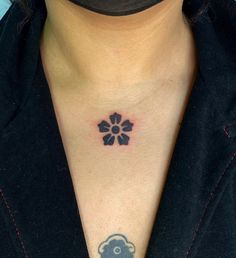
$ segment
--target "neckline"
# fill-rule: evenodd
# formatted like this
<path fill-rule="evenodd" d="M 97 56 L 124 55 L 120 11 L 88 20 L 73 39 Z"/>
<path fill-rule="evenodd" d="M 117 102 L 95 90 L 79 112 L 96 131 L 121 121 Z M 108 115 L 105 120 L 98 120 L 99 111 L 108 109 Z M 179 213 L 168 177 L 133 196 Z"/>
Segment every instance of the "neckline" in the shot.
<path fill-rule="evenodd" d="M 72 181 L 68 161 L 66 157 L 65 149 L 63 144 L 62 137 L 60 133 L 58 121 L 57 120 L 53 102 L 49 86 L 45 74 L 41 56 L 40 49 L 39 48 L 38 67 L 38 75 L 41 79 L 42 83 L 46 90 L 48 97 L 48 107 L 51 113 L 52 120 L 50 121 L 56 132 L 57 144 L 58 144 L 57 148 L 63 158 L 64 166 L 66 167 L 65 172 L 70 179 L 70 183 L 68 186 L 73 193 L 74 196 L 73 203 L 77 208 L 78 212 L 76 214 L 78 218 L 79 231 L 82 235 L 82 242 L 80 242 L 81 249 L 81 253 L 84 258 L 89 258 L 89 254 L 87 245 L 85 237 L 85 233 L 82 225 L 83 225 L 78 205 L 76 200 L 74 187 Z M 174 154 L 178 151 L 177 148 L 177 144 L 179 136 L 182 132 L 183 128 L 180 128 L 174 148 L 168 170 L 167 179 L 163 189 L 162 195 L 159 204 L 159 208 L 155 217 L 151 232 L 151 233 L 147 247 L 146 254 L 145 258 L 153 258 L 152 248 L 157 238 L 161 236 L 158 235 L 158 218 L 160 214 L 160 208 L 164 200 L 164 196 L 166 189 L 168 186 L 168 180 L 172 175 L 173 171 L 171 170 L 172 166 L 173 158 Z M 189 107 L 194 94 L 194 91 L 198 84 L 203 82 L 199 67 L 197 68 L 197 74 L 193 83 L 191 92 L 190 93 L 189 98 L 186 105 L 185 113 Z M 184 121 L 186 114 L 184 113 L 183 120 Z"/>

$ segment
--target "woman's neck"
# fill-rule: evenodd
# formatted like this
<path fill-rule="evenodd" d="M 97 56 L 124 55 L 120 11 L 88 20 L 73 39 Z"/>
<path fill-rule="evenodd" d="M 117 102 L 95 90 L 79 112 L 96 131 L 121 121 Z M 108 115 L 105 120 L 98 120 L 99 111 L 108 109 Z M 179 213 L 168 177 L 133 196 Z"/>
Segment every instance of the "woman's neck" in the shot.
<path fill-rule="evenodd" d="M 147 92 L 160 84 L 156 82 L 168 79 L 191 77 L 194 65 L 194 54 L 193 39 L 190 28 L 183 15 L 182 10 L 182 6 L 183 0 L 166 0 L 150 8 L 138 13 L 132 15 L 116 17 L 102 15 L 89 11 L 66 0 L 46 0 L 46 4 L 48 13 L 41 39 L 41 52 L 44 56 L 45 66 L 48 71 L 48 76 L 62 86 L 72 87 L 74 89 L 83 87 L 87 89 L 96 85 L 96 89 L 98 89 L 114 96 L 117 88 L 125 90 L 119 94 L 125 94 L 131 92 L 133 88 L 143 94 L 144 87 Z"/>

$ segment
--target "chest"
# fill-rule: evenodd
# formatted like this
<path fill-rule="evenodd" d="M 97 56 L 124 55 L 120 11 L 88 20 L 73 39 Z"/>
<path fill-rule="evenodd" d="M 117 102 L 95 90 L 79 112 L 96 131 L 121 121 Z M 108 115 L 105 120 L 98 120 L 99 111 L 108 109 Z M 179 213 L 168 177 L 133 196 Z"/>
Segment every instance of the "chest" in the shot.
<path fill-rule="evenodd" d="M 131 119 L 133 123 L 133 130 L 125 133 L 130 137 L 128 145 L 119 145 L 117 137 L 113 145 L 104 145 L 103 139 L 104 133 L 99 132 L 96 127 L 96 133 L 92 128 L 84 126 L 70 131 L 68 126 L 63 132 L 62 136 L 73 184 L 84 233 L 88 250 L 91 258 L 96 257 L 113 257 L 111 256 L 104 256 L 111 252 L 115 257 L 125 257 L 118 255 L 129 251 L 130 257 L 144 258 L 155 217 L 157 216 L 159 203 L 164 186 L 169 164 L 175 141 L 177 131 L 174 125 L 171 130 L 161 131 L 161 124 L 159 128 L 161 132 L 149 133 L 150 128 L 146 129 Z M 142 134 L 138 130 L 135 126 L 142 128 Z M 103 118 L 109 122 L 109 115 Z M 63 127 L 63 122 L 61 122 L 61 130 Z M 96 121 L 95 126 L 100 121 Z M 132 116 L 127 115 L 127 118 Z"/>
<path fill-rule="evenodd" d="M 94 110 L 86 105 L 79 108 L 75 105 L 70 105 L 62 98 L 54 98 L 54 105 L 66 155 L 69 167 L 88 251 L 91 258 L 100 257 L 117 257 L 144 258 L 146 252 L 161 198 L 169 166 L 186 103 L 187 91 L 172 97 L 172 106 L 162 100 L 144 103 L 140 106 L 127 110 L 120 108 L 114 111 Z M 119 137 L 123 132 L 129 139 L 126 144 L 121 144 Z M 104 137 L 109 134 L 115 137 L 113 142 L 105 141 Z M 120 118 L 111 119 L 114 114 L 119 114 Z M 132 124 L 132 128 L 128 129 L 127 123 Z M 121 127 L 124 122 L 126 126 Z M 105 123 L 105 127 L 100 125 Z"/>
<path fill-rule="evenodd" d="M 91 257 L 98 257 L 99 251 L 102 258 L 101 252 L 113 252 L 118 255 L 121 252 L 127 252 L 132 249 L 126 249 L 129 241 L 135 246 L 135 256 L 129 257 L 145 258 L 145 252 L 158 208 L 163 189 L 168 168 L 170 153 L 165 152 L 159 153 L 158 150 L 152 152 L 145 149 L 136 150 L 131 154 L 126 151 L 114 153 L 109 153 L 110 150 L 79 149 L 72 153 L 73 146 L 66 145 L 67 151 L 67 157 L 81 219 L 88 249 Z M 99 246 L 106 240 L 105 249 L 99 250 Z M 119 234 L 124 237 L 114 237 Z"/>

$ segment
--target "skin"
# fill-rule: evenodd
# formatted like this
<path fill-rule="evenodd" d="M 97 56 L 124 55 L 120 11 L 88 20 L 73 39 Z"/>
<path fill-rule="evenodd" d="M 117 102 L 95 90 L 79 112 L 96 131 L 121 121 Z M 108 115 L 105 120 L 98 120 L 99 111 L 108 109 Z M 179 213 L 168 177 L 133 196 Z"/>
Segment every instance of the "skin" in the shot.
<path fill-rule="evenodd" d="M 46 0 L 48 15 L 42 36 L 41 47 L 44 65 L 48 78 L 61 92 L 69 88 L 76 94 L 83 94 L 83 99 L 92 99 L 94 105 L 104 108 L 120 107 L 133 105 L 154 94 L 169 94 L 170 90 L 181 82 L 182 84 L 191 84 L 194 77 L 196 62 L 194 43 L 190 27 L 182 13 L 183 0 L 166 0 L 144 11 L 133 15 L 118 17 L 107 16 L 95 13 L 74 4 L 67 0 Z M 174 80 L 175 84 L 164 87 L 164 80 Z M 99 104 L 96 97 L 99 96 Z"/>
<path fill-rule="evenodd" d="M 48 14 L 42 34 L 40 48 L 44 71 L 49 85 L 68 162 L 85 234 L 90 257 L 104 257 L 106 245 L 108 257 L 116 244 L 116 253 L 125 250 L 127 243 L 132 247 L 132 258 L 135 251 L 135 258 L 144 258 L 165 180 L 169 162 L 187 100 L 195 79 L 197 63 L 196 49 L 191 29 L 182 12 L 183 0 L 166 0 L 142 12 L 127 16 L 117 17 L 107 16 L 89 11 L 66 0 L 46 0 Z M 126 133 L 130 137 L 128 145 L 118 145 L 117 141 L 112 145 L 103 145 L 102 137 L 107 133 L 98 131 L 98 126 L 103 120 L 110 123 L 109 116 L 116 112 L 121 115 L 123 120 L 128 120 L 133 124 L 132 129 Z"/>

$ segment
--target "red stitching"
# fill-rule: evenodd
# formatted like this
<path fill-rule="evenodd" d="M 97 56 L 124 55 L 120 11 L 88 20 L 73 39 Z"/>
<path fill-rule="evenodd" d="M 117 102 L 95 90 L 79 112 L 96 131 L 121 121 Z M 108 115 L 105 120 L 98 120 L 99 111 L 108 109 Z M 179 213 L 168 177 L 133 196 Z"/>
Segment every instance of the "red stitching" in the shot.
<path fill-rule="evenodd" d="M 204 210 L 199 222 L 196 227 L 192 241 L 190 246 L 186 253 L 185 258 L 189 257 L 190 252 L 193 246 L 193 244 L 197 236 L 197 234 L 198 232 L 204 217 L 207 211 L 209 205 L 214 196 L 215 193 L 223 177 L 230 165 L 232 163 L 236 156 L 236 152 L 234 152 L 228 164 L 223 172 L 219 178 L 218 183 L 217 181 L 216 185 L 212 191 L 209 195 L 208 201 L 207 202 L 204 208 Z"/>
<path fill-rule="evenodd" d="M 21 234 L 16 224 L 16 222 L 14 218 L 13 214 L 7 201 L 3 193 L 3 191 L 0 187 L 0 194 L 5 205 L 12 220 L 13 224 L 15 228 L 16 234 L 18 238 L 24 254 L 25 258 L 28 258 L 28 256 L 26 252 L 24 244 L 21 237 Z"/>
<path fill-rule="evenodd" d="M 229 131 L 229 127 L 234 124 L 236 124 L 236 122 L 234 121 L 230 123 L 226 125 L 225 125 L 223 129 L 225 133 L 228 137 L 229 138 L 231 138 Z"/>
<path fill-rule="evenodd" d="M 224 129 L 225 134 L 228 136 L 229 139 L 231 137 L 228 130 L 228 126 L 225 126 Z"/>

